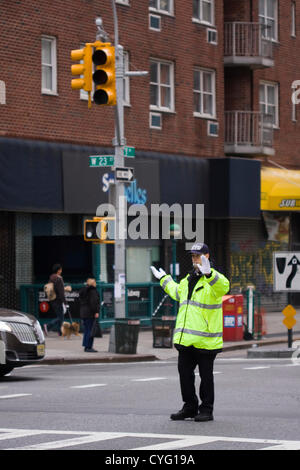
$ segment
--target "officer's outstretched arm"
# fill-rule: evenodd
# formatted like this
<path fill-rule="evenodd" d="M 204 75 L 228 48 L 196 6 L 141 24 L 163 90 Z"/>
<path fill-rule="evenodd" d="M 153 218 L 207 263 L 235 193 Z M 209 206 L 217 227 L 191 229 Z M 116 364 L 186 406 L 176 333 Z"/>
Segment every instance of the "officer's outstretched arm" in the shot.
<path fill-rule="evenodd" d="M 176 283 L 171 276 L 172 275 L 166 275 L 160 279 L 160 284 L 165 292 L 174 300 L 180 301 L 180 284 Z"/>

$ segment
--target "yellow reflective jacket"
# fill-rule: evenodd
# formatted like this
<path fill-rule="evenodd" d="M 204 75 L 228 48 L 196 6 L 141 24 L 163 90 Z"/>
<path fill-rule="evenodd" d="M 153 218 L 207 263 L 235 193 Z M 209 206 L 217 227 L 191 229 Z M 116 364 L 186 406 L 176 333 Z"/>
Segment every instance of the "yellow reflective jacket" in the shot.
<path fill-rule="evenodd" d="M 174 344 L 180 344 L 186 346 L 193 346 L 197 348 L 210 350 L 221 349 L 223 345 L 223 325 L 222 298 L 229 290 L 229 282 L 226 277 L 212 268 L 210 277 L 201 276 L 195 286 L 190 299 L 188 300 L 189 274 L 177 284 L 170 275 L 165 276 L 159 281 L 165 292 L 173 299 L 179 301 L 179 306 L 173 340 Z"/>

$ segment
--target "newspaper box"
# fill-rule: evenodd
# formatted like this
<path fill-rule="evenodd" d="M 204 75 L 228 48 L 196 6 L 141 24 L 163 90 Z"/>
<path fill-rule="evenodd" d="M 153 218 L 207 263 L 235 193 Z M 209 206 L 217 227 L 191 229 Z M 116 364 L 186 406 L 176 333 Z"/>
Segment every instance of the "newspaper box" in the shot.
<path fill-rule="evenodd" d="M 223 297 L 222 308 L 223 306 L 223 341 L 238 341 L 243 340 L 243 295 L 239 294 L 237 295 L 227 295 Z"/>

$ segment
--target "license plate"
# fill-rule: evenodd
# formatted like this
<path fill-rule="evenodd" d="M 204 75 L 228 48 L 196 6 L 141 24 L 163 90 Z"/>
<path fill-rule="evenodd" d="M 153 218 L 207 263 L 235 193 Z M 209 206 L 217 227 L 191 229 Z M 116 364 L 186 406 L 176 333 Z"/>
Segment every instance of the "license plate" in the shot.
<path fill-rule="evenodd" d="M 45 352 L 45 346 L 44 344 L 41 344 L 37 345 L 37 355 L 40 356 L 44 356 Z"/>

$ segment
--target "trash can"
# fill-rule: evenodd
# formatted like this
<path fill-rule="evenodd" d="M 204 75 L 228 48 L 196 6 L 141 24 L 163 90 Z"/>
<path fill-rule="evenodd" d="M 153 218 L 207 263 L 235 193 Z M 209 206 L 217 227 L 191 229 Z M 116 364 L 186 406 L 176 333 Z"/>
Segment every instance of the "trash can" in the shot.
<path fill-rule="evenodd" d="M 173 333 L 176 321 L 176 317 L 172 316 L 161 316 L 163 317 L 153 318 L 152 320 L 153 342 L 153 348 L 173 348 Z"/>
<path fill-rule="evenodd" d="M 237 295 L 227 295 L 223 297 L 222 305 L 223 309 L 223 341 L 238 341 L 243 340 L 243 297 L 242 293 Z"/>
<path fill-rule="evenodd" d="M 116 319 L 114 324 L 112 327 L 110 337 L 109 351 L 121 354 L 136 354 L 138 338 L 140 322 L 140 320 L 132 320 L 127 318 L 125 319 Z"/>

